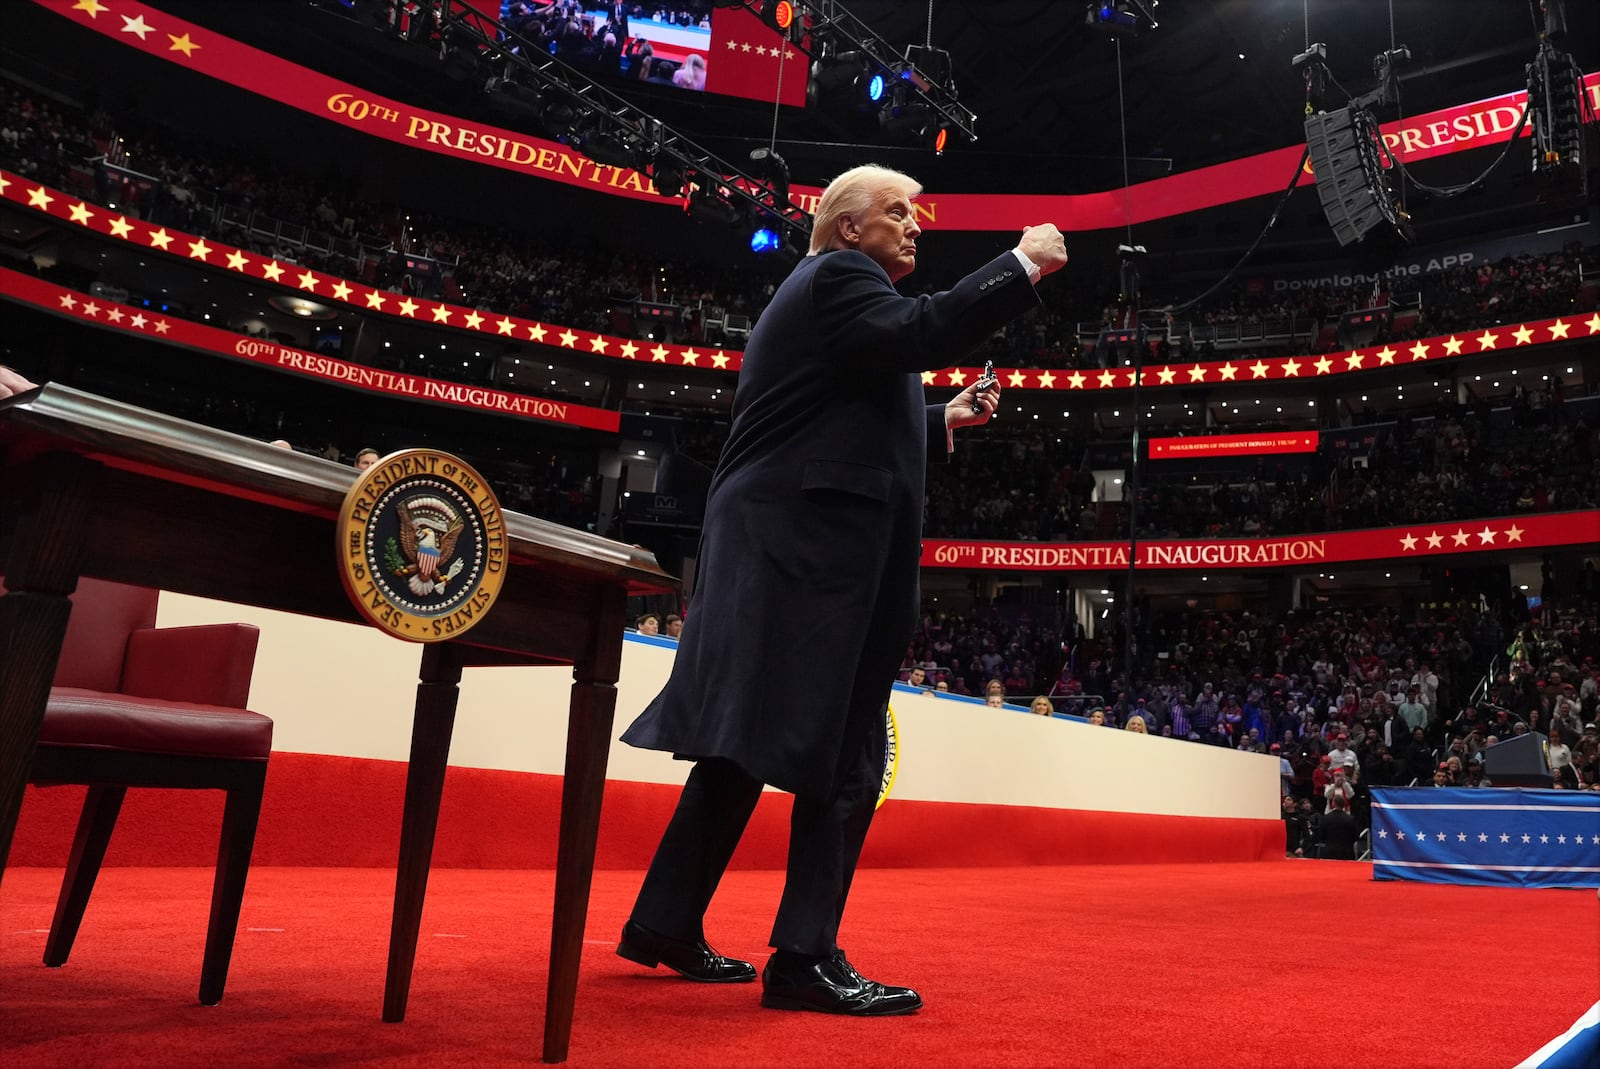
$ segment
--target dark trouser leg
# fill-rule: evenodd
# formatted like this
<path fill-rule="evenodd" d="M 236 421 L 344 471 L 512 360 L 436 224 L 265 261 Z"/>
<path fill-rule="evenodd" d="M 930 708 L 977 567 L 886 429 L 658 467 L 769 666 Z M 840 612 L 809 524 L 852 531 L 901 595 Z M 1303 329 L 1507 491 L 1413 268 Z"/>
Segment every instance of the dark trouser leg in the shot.
<path fill-rule="evenodd" d="M 733 762 L 719 757 L 699 760 L 688 777 L 677 808 L 667 828 L 642 885 L 630 919 L 662 935 L 691 942 L 704 938 L 702 918 L 761 794 L 762 784 Z"/>
<path fill-rule="evenodd" d="M 769 944 L 776 948 L 814 957 L 832 954 L 853 876 L 874 812 L 882 775 L 886 734 L 881 704 L 852 732 L 855 741 L 845 752 L 834 795 L 828 798 L 795 797 L 791 817 L 791 835 L 785 887 Z"/>

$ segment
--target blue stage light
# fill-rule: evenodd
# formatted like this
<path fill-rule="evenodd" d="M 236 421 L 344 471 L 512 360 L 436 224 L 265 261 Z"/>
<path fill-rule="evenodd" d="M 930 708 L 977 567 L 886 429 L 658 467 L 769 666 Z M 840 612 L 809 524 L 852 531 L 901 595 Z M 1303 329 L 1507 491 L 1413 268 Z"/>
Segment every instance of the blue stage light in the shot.
<path fill-rule="evenodd" d="M 874 74 L 869 81 L 867 88 L 867 97 L 873 104 L 881 100 L 885 91 L 885 80 L 882 74 Z"/>
<path fill-rule="evenodd" d="M 762 227 L 754 231 L 750 239 L 750 247 L 752 251 L 759 254 L 772 252 L 780 247 L 781 243 L 780 235 L 770 228 Z"/>

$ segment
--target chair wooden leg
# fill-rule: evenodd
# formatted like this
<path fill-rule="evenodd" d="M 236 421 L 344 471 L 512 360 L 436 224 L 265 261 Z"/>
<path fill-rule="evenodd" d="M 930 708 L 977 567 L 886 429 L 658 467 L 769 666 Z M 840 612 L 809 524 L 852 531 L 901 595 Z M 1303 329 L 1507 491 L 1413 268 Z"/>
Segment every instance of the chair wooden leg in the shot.
<path fill-rule="evenodd" d="M 227 791 L 199 990 L 199 1002 L 204 1005 L 215 1005 L 221 1000 L 231 959 L 263 794 L 266 766 L 264 761 L 250 783 Z"/>
<path fill-rule="evenodd" d="M 45 949 L 43 963 L 51 967 L 63 966 L 68 959 L 126 792 L 124 787 L 90 786 L 85 800 Z"/>

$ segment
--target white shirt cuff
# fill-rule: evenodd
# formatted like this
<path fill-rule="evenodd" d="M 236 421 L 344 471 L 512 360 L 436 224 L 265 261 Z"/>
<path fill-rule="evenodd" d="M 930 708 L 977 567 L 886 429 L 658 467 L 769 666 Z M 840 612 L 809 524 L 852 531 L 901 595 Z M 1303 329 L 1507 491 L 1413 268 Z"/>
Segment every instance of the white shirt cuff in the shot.
<path fill-rule="evenodd" d="M 1037 284 L 1041 276 L 1041 269 L 1035 264 L 1018 248 L 1013 248 L 1012 252 L 1028 275 L 1030 283 Z"/>

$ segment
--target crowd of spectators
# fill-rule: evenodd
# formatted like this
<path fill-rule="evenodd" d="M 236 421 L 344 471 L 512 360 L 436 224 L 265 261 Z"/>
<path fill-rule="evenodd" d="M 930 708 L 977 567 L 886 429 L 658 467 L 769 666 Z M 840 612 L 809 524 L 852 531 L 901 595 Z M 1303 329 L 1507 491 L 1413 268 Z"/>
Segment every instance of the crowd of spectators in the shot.
<path fill-rule="evenodd" d="M 1368 824 L 1371 786 L 1492 786 L 1481 752 L 1496 742 L 1531 731 L 1548 734 L 1556 787 L 1600 790 L 1600 585 L 1589 584 L 1544 614 L 1531 618 L 1472 601 L 1418 606 L 1405 613 L 1386 607 L 1363 610 L 1316 609 L 1279 615 L 1268 612 L 1171 612 L 1158 618 L 1149 637 L 1149 667 L 1132 686 L 1116 667 L 1115 646 L 1064 635 L 1026 615 L 1009 617 L 997 611 L 926 611 L 902 663 L 900 679 L 915 686 L 987 698 L 987 705 L 1026 705 L 1035 715 L 1068 714 L 1101 725 L 1279 757 L 1290 854 L 1341 857 Z M 1326 818 L 1337 797 L 1340 817 Z"/>

